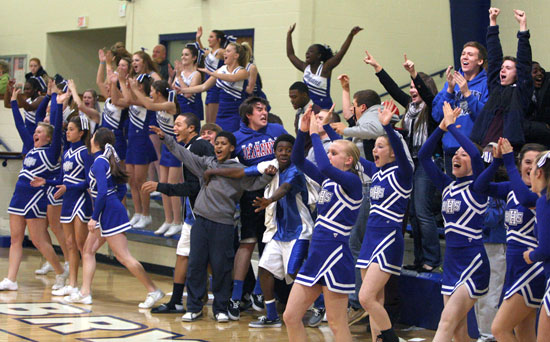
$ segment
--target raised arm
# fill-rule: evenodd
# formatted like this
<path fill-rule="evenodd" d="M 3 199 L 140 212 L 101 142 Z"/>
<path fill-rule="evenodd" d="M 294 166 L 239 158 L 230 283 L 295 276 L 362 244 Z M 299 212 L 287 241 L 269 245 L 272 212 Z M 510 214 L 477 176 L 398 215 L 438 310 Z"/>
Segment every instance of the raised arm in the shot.
<path fill-rule="evenodd" d="M 202 45 L 201 38 L 203 33 L 203 29 L 202 26 L 200 26 L 197 28 L 196 35 L 196 40 L 195 40 L 198 45 L 199 48 L 203 50 L 204 50 L 203 43 Z"/>
<path fill-rule="evenodd" d="M 407 182 L 412 179 L 413 172 L 413 168 L 409 160 L 403 143 L 393 128 L 390 124 L 392 116 L 394 115 L 397 109 L 392 100 L 385 104 L 383 109 L 379 109 L 379 119 L 382 124 L 384 129 L 388 136 L 389 141 L 395 155 L 396 161 L 398 165 L 398 174 Z"/>
<path fill-rule="evenodd" d="M 537 232 L 538 246 L 535 250 L 528 251 L 529 258 L 532 262 L 536 262 L 540 261 L 547 262 L 550 258 L 550 201 L 546 199 L 546 196 L 542 196 L 537 202 Z"/>
<path fill-rule="evenodd" d="M 53 118 L 54 131 L 52 139 L 51 146 L 48 152 L 48 157 L 50 161 L 53 165 L 57 164 L 61 151 L 62 142 L 63 122 L 62 104 L 65 99 L 70 94 L 66 93 L 54 97 L 55 93 L 52 93 L 52 108 L 56 105 L 57 109 L 55 116 L 50 118 Z"/>
<path fill-rule="evenodd" d="M 338 52 L 324 63 L 323 71 L 324 77 L 329 76 L 332 69 L 339 65 L 343 58 L 347 52 L 355 35 L 364 29 L 358 26 L 354 26 L 351 30 Z"/>
<path fill-rule="evenodd" d="M 103 49 L 98 50 L 99 64 L 96 76 L 96 84 L 98 87 L 100 94 L 106 99 L 110 97 L 110 94 L 107 93 L 107 89 L 105 85 L 105 75 L 104 77 L 106 70 L 106 57 L 104 52 Z"/>
<path fill-rule="evenodd" d="M 514 156 L 514 154 L 511 146 L 508 141 L 509 149 L 503 155 L 504 164 L 506 168 L 510 182 L 511 189 L 513 190 L 519 203 L 523 206 L 528 208 L 532 208 L 536 206 L 536 202 L 538 198 L 537 194 L 533 193 L 527 186 L 524 182 L 516 166 Z M 506 144 L 505 142 L 503 146 Z"/>
<path fill-rule="evenodd" d="M 130 104 L 128 100 L 124 98 L 124 94 L 121 91 L 117 86 L 118 78 L 117 74 L 112 73 L 114 74 L 110 76 L 111 88 L 111 103 L 116 106 L 121 108 L 125 108 L 129 107 Z M 121 85 L 121 90 L 122 88 L 122 83 Z"/>
<path fill-rule="evenodd" d="M 470 157 L 471 161 L 472 169 L 475 177 L 477 177 L 483 172 L 484 168 L 484 164 L 478 149 L 469 138 L 462 134 L 456 126 L 455 124 L 450 124 L 452 125 L 447 126 L 448 130 L 459 143 L 463 149 L 467 152 Z"/>
<path fill-rule="evenodd" d="M 517 85 L 521 92 L 520 98 L 525 109 L 529 106 L 533 92 L 533 79 L 531 73 L 532 52 L 529 39 L 530 35 L 526 25 L 526 16 L 524 11 L 514 10 L 515 17 L 519 24 L 520 28 L 519 32 L 517 34 L 518 41 L 516 65 L 517 75 Z"/>
<path fill-rule="evenodd" d="M 131 79 L 129 81 L 133 94 L 136 96 L 137 100 L 141 102 L 146 109 L 153 111 L 165 111 L 170 114 L 176 114 L 176 106 L 175 102 L 168 101 L 157 103 L 154 102 L 152 98 L 146 96 L 144 92 L 140 90 L 137 84 L 137 80 Z"/>
<path fill-rule="evenodd" d="M 304 115 L 302 119 L 300 128 L 298 132 L 296 140 L 293 147 L 291 157 L 291 161 L 303 172 L 312 179 L 319 184 L 321 184 L 325 178 L 319 171 L 316 166 L 305 158 L 304 151 L 305 137 L 308 133 L 311 116 L 311 105 Z"/>
<path fill-rule="evenodd" d="M 434 130 L 434 131 L 429 137 L 418 152 L 418 158 L 426 172 L 434 184 L 440 191 L 443 190 L 444 186 L 450 182 L 451 182 L 451 178 L 443 173 L 437 165 L 433 162 L 432 157 L 433 153 L 437 147 L 437 145 L 445 132 L 439 127 Z"/>
<path fill-rule="evenodd" d="M 247 94 L 251 95 L 253 92 L 254 88 L 256 84 L 258 74 L 258 70 L 256 66 L 257 65 L 251 64 L 248 73 L 249 73 L 248 80 L 248 84 L 246 89 L 245 90 Z"/>
<path fill-rule="evenodd" d="M 69 80 L 68 82 L 69 88 L 72 94 L 73 98 L 77 104 L 78 105 L 78 109 L 87 115 L 90 119 L 98 124 L 100 123 L 100 114 L 95 108 L 87 107 L 81 99 L 77 90 L 75 82 L 73 80 Z M 93 100 L 97 101 L 97 99 Z"/>
<path fill-rule="evenodd" d="M 343 115 L 346 120 L 350 120 L 353 116 L 354 115 L 352 111 L 351 110 L 352 103 L 350 99 L 350 85 L 349 80 L 350 82 L 349 76 L 345 74 L 343 74 L 338 76 L 338 81 L 339 79 L 342 89 L 342 107 Z"/>
<path fill-rule="evenodd" d="M 473 190 L 481 194 L 484 194 L 489 196 L 506 200 L 509 188 L 509 182 L 503 182 L 499 183 L 491 182 L 495 174 L 503 163 L 502 157 L 496 157 L 494 152 L 493 154 L 494 158 L 492 163 L 476 178 L 473 184 Z"/>
<path fill-rule="evenodd" d="M 36 123 L 44 121 L 44 119 L 46 115 L 48 104 L 50 103 L 51 95 L 47 94 L 40 103 L 36 111 L 35 117 Z M 50 80 L 48 86 L 50 90 L 50 87 L 56 87 L 54 80 Z"/>
<path fill-rule="evenodd" d="M 16 128 L 23 143 L 23 151 L 26 152 L 32 148 L 34 143 L 32 136 L 25 126 L 24 121 L 22 118 L 17 101 L 17 96 L 21 89 L 16 89 L 13 93 L 11 97 L 11 107 Z"/>
<path fill-rule="evenodd" d="M 299 70 L 303 72 L 304 71 L 306 67 L 306 63 L 298 58 L 295 54 L 295 53 L 292 40 L 292 34 L 296 26 L 296 22 L 295 24 L 291 25 L 287 33 L 286 44 L 286 50 L 287 56 L 292 64 Z"/>
<path fill-rule="evenodd" d="M 490 92 L 496 86 L 500 85 L 500 78 L 499 76 L 501 67 L 503 60 L 503 55 L 502 48 L 499 37 L 499 27 L 497 24 L 497 18 L 500 12 L 499 8 L 490 8 L 489 11 L 490 26 L 488 27 L 487 34 L 488 69 L 487 73 L 488 77 L 487 84 Z"/>

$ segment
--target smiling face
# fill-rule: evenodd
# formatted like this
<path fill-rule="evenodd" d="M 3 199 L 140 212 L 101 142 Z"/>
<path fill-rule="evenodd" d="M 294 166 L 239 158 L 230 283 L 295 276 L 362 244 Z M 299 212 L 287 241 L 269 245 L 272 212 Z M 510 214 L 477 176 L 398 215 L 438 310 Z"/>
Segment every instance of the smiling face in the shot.
<path fill-rule="evenodd" d="M 216 33 L 212 32 L 210 32 L 208 39 L 208 44 L 210 48 L 213 48 L 219 45 L 221 40 L 217 38 Z"/>
<path fill-rule="evenodd" d="M 95 100 L 93 95 L 92 92 L 88 91 L 87 91 L 83 93 L 83 101 L 86 107 L 88 107 L 93 108 L 95 105 Z"/>
<path fill-rule="evenodd" d="M 215 139 L 217 134 L 218 133 L 212 130 L 203 130 L 201 133 L 201 138 L 209 142 L 213 145 L 215 145 Z"/>
<path fill-rule="evenodd" d="M 468 46 L 463 49 L 460 60 L 461 66 L 462 71 L 466 74 L 474 74 L 479 72 L 481 67 L 484 63 L 483 59 L 479 59 L 479 50 L 472 46 Z"/>
<path fill-rule="evenodd" d="M 260 102 L 256 102 L 253 107 L 252 114 L 246 114 L 249 121 L 248 127 L 256 131 L 266 126 L 268 122 L 268 114 L 266 106 Z"/>
<path fill-rule="evenodd" d="M 184 48 L 182 51 L 181 60 L 183 65 L 193 65 L 195 62 L 197 58 L 198 57 L 193 56 L 191 52 L 188 48 Z"/>
<path fill-rule="evenodd" d="M 529 151 L 524 154 L 520 164 L 520 172 L 522 179 L 527 186 L 531 186 L 531 181 L 530 176 L 535 164 L 535 161 L 540 152 L 536 151 Z"/>
<path fill-rule="evenodd" d="M 224 63 L 227 65 L 231 64 L 237 61 L 239 57 L 239 55 L 236 51 L 236 50 L 235 46 L 231 45 L 227 45 L 229 46 L 225 49 L 224 56 Z"/>
<path fill-rule="evenodd" d="M 132 58 L 132 67 L 134 71 L 136 74 L 140 74 L 144 72 L 144 62 L 142 58 L 139 55 L 135 54 L 134 54 Z"/>
<path fill-rule="evenodd" d="M 339 141 L 335 141 L 329 146 L 327 154 L 331 165 L 339 169 L 339 170 L 346 171 L 350 169 L 353 162 L 353 158 L 346 150 L 346 146 L 343 142 Z"/>
<path fill-rule="evenodd" d="M 455 152 L 455 154 L 452 159 L 452 172 L 455 177 L 459 178 L 471 175 L 473 174 L 471 165 L 471 161 L 470 157 L 462 147 Z"/>
<path fill-rule="evenodd" d="M 122 59 L 119 62 L 118 66 L 124 71 L 127 73 L 128 73 L 130 66 L 126 60 Z"/>
<path fill-rule="evenodd" d="M 279 170 L 281 171 L 286 169 L 290 164 L 290 159 L 292 151 L 293 144 L 287 141 L 280 141 L 277 145 L 275 152 L 275 156 L 279 164 Z"/>
<path fill-rule="evenodd" d="M 81 140 L 84 133 L 84 131 L 80 131 L 76 124 L 72 122 L 69 122 L 67 126 L 66 137 L 68 142 L 75 143 Z"/>
<path fill-rule="evenodd" d="M 36 148 L 44 146 L 50 143 L 51 141 L 51 137 L 48 132 L 47 128 L 41 125 L 38 125 L 35 130 L 34 135 L 33 133 L 34 147 L 37 147 Z"/>
<path fill-rule="evenodd" d="M 410 88 L 409 92 L 413 103 L 418 104 L 422 103 L 423 101 L 418 92 L 413 81 L 411 81 Z"/>
<path fill-rule="evenodd" d="M 387 164 L 395 161 L 395 156 L 393 150 L 390 145 L 388 140 L 386 136 L 381 136 L 376 139 L 374 148 L 373 149 L 373 156 L 375 164 L 378 168 L 381 168 Z"/>
<path fill-rule="evenodd" d="M 533 62 L 532 67 L 532 73 L 531 73 L 533 80 L 535 89 L 536 88 L 541 88 L 544 80 L 545 75 L 545 71 L 544 70 L 540 65 L 539 63 Z"/>
<path fill-rule="evenodd" d="M 230 158 L 231 154 L 234 150 L 235 148 L 229 141 L 227 137 L 219 136 L 217 137 L 216 137 L 214 145 L 215 155 L 218 161 L 218 162 L 222 162 Z"/>
<path fill-rule="evenodd" d="M 509 60 L 505 60 L 502 65 L 500 71 L 500 77 L 501 85 L 504 86 L 510 85 L 515 83 L 517 79 L 516 67 L 516 63 L 513 61 Z"/>
<path fill-rule="evenodd" d="M 192 133 L 194 130 L 193 126 L 189 126 L 186 121 L 185 117 L 180 115 L 175 119 L 174 126 L 174 133 L 176 136 L 176 140 L 179 142 L 183 142 L 187 143 L 190 140 Z"/>

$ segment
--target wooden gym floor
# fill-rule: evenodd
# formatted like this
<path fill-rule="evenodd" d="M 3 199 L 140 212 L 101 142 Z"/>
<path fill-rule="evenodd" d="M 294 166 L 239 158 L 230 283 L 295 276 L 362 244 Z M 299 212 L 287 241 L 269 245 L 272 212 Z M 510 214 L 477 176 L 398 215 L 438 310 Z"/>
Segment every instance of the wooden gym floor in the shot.
<path fill-rule="evenodd" d="M 98 263 L 93 286 L 93 305 L 68 305 L 51 296 L 50 289 L 55 279 L 53 273 L 43 276 L 36 276 L 33 271 L 40 266 L 43 260 L 37 250 L 25 249 L 18 277 L 19 291 L 0 291 L 0 341 L 157 341 L 175 340 L 188 341 L 264 341 L 275 342 L 288 340 L 285 327 L 274 329 L 249 329 L 247 324 L 261 314 L 250 311 L 241 314 L 241 320 L 236 322 L 218 323 L 211 319 L 210 304 L 205 307 L 205 314 L 201 320 L 191 323 L 182 323 L 180 314 L 151 315 L 149 310 L 138 309 L 138 303 L 144 300 L 147 291 L 124 268 Z M 401 330 L 399 326 L 397 332 L 400 337 L 411 342 L 432 340 L 434 332 L 426 330 Z M 327 324 L 323 323 L 320 328 L 307 328 L 308 341 L 333 341 L 333 336 Z M 361 323 L 351 327 L 353 341 L 371 341 L 370 334 L 366 333 L 365 324 Z M 172 291 L 172 279 L 166 276 L 152 275 L 153 279 L 164 292 Z M 7 271 L 8 261 L 8 248 L 0 248 L 0 277 L 4 277 Z"/>

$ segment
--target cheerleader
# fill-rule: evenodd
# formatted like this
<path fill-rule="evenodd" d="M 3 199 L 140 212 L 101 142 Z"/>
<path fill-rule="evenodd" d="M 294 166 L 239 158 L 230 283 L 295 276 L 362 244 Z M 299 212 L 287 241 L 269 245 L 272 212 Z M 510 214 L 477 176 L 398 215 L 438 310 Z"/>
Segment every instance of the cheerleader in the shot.
<path fill-rule="evenodd" d="M 489 278 L 490 274 L 488 258 L 483 245 L 482 235 L 484 215 L 487 205 L 487 196 L 473 191 L 473 181 L 482 173 L 484 166 L 479 151 L 470 140 L 459 132 L 455 124 L 456 118 L 460 112 L 460 107 L 454 109 L 446 102 L 443 108 L 444 118 L 440 125 L 428 139 L 418 153 L 418 157 L 424 168 L 436 186 L 442 193 L 442 213 L 445 223 L 446 249 L 443 267 L 442 292 L 445 306 L 434 338 L 436 342 L 456 340 L 461 341 L 469 340 L 467 329 L 467 313 L 475 305 L 476 299 L 488 293 Z M 449 131 L 462 147 L 456 152 L 452 162 L 455 180 L 444 174 L 434 163 L 431 156 L 445 130 Z"/>
<path fill-rule="evenodd" d="M 303 341 L 307 340 L 302 318 L 306 311 L 320 294 L 324 294 L 327 318 L 337 341 L 352 341 L 347 320 L 347 312 L 348 294 L 353 293 L 355 286 L 353 259 L 349 246 L 349 234 L 357 216 L 362 199 L 362 188 L 361 181 L 355 170 L 359 157 L 359 149 L 348 140 L 336 140 L 330 147 L 327 155 L 318 134 L 317 122 L 312 116 L 311 105 L 302 118 L 299 132 L 292 152 L 291 161 L 308 176 L 322 186 L 317 205 L 318 214 L 307 257 L 294 282 L 283 317 L 290 341 Z M 311 137 L 318 167 L 304 159 L 304 141 L 308 130 Z"/>
<path fill-rule="evenodd" d="M 127 179 L 125 172 L 120 168 L 114 147 L 115 139 L 114 135 L 108 128 L 100 128 L 93 136 L 90 143 L 91 151 L 95 159 L 88 174 L 90 191 L 94 201 L 94 210 L 88 224 L 89 235 L 86 241 L 85 252 L 83 259 L 83 284 L 81 289 L 64 298 L 67 302 L 74 303 L 92 304 L 91 284 L 95 267 L 95 260 L 90 251 L 94 249 L 96 251 L 105 239 L 118 261 L 128 269 L 147 289 L 148 294 L 144 302 L 139 304 L 139 308 L 151 308 L 155 302 L 164 297 L 164 293 L 157 288 L 146 273 L 143 267 L 129 252 L 126 237 L 123 233 L 131 228 L 126 210 L 117 197 L 115 183 L 124 183 Z M 89 263 L 90 259 L 94 259 L 93 263 Z"/>
<path fill-rule="evenodd" d="M 234 43 L 230 43 L 225 50 L 224 55 L 224 59 L 225 65 L 213 72 L 208 69 L 198 68 L 199 71 L 204 72 L 210 76 L 205 82 L 197 86 L 181 89 L 181 93 L 186 94 L 191 94 L 199 92 L 203 92 L 215 86 L 220 88 L 219 95 L 219 105 L 216 119 L 216 123 L 225 131 L 233 132 L 238 131 L 241 119 L 239 113 L 239 107 L 243 100 L 244 82 L 248 77 L 248 73 L 244 67 L 249 58 L 244 48 L 240 44 Z"/>
<path fill-rule="evenodd" d="M 48 181 L 43 178 L 37 177 L 31 182 L 31 186 L 56 185 L 57 190 L 53 197 L 57 199 L 63 196 L 60 221 L 63 227 L 66 243 L 69 253 L 69 284 L 60 289 L 51 291 L 53 296 L 64 296 L 69 295 L 77 291 L 77 281 L 80 258 L 79 252 L 83 254 L 83 247 L 88 234 L 87 223 L 90 218 L 92 211 L 91 199 L 87 191 L 86 174 L 89 170 L 93 160 L 89 154 L 86 146 L 89 142 L 89 122 L 86 116 L 72 117 L 67 126 L 67 140 L 70 144 L 70 148 L 65 152 L 62 161 L 62 167 L 61 182 Z"/>
<path fill-rule="evenodd" d="M 254 96 L 263 98 L 267 100 L 266 96 L 262 89 L 263 84 L 257 67 L 254 63 L 253 53 L 251 46 L 247 42 L 243 42 L 242 45 L 245 49 L 250 57 L 245 69 L 249 72 L 249 77 L 245 84 L 245 92 L 247 97 Z M 270 106 L 268 106 L 267 111 L 270 112 Z"/>
<path fill-rule="evenodd" d="M 339 65 L 350 46 L 355 35 L 363 29 L 357 26 L 352 29 L 338 52 L 334 56 L 329 46 L 318 44 L 311 45 L 306 52 L 305 61 L 300 60 L 295 54 L 292 39 L 292 34 L 297 24 L 292 24 L 287 32 L 286 45 L 287 56 L 292 64 L 299 70 L 304 72 L 303 81 L 308 86 L 309 96 L 314 104 L 318 105 L 323 109 L 330 109 L 333 103 L 330 94 L 330 83 L 331 73 L 334 68 Z"/>
<path fill-rule="evenodd" d="M 535 323 L 537 310 L 541 303 L 545 288 L 542 262 L 530 265 L 526 264 L 523 258 L 523 252 L 527 249 L 537 247 L 537 239 L 534 232 L 535 220 L 534 210 L 528 208 L 535 207 L 538 196 L 527 189 L 532 185 L 529 177 L 535 160 L 538 154 L 545 150 L 544 146 L 536 144 L 526 144 L 519 153 L 519 173 L 515 165 L 513 150 L 507 139 L 499 138 L 498 147 L 493 147 L 493 162 L 478 178 L 474 183 L 474 191 L 507 201 L 505 212 L 505 225 L 507 229 L 506 271 L 503 289 L 503 300 L 491 326 L 492 333 L 498 341 L 534 341 L 536 337 Z M 509 182 L 491 183 L 492 178 L 504 161 L 510 180 Z"/>
<path fill-rule="evenodd" d="M 155 113 L 147 110 L 128 87 L 124 69 L 119 67 L 118 70 L 118 79 L 122 92 L 116 91 L 116 77 L 111 77 L 112 100 L 115 105 L 121 107 L 129 107 L 128 144 L 126 158 L 126 169 L 129 175 L 130 188 L 135 209 L 135 213 L 129 223 L 136 228 L 143 228 L 153 221 L 149 213 L 149 204 L 150 200 L 149 196 L 142 195 L 140 190 L 143 184 L 147 179 L 148 168 L 150 163 L 157 160 L 157 156 L 153 144 L 149 138 L 149 126 L 154 119 Z M 149 94 L 151 86 L 151 78 L 146 74 L 141 74 L 136 79 L 142 92 Z M 118 96 L 123 95 L 122 99 Z"/>
<path fill-rule="evenodd" d="M 214 30 L 209 34 L 208 41 L 209 49 L 206 51 L 205 66 L 210 72 L 214 72 L 219 69 L 224 65 L 224 49 L 227 43 L 226 37 L 223 31 L 218 30 Z M 206 107 L 206 123 L 212 123 L 216 122 L 216 114 L 218 113 L 219 99 L 219 88 L 214 86 L 207 90 L 207 93 L 205 101 Z M 196 42 L 201 50 L 204 50 L 201 40 L 203 32 L 202 26 L 199 26 L 196 33 Z M 207 79 L 211 76 L 207 75 Z"/>
<path fill-rule="evenodd" d="M 79 112 L 79 116 L 86 116 L 89 122 L 90 130 L 91 133 L 95 132 L 97 126 L 99 125 L 100 121 L 99 105 L 97 99 L 97 94 L 95 90 L 91 89 L 86 90 L 83 94 L 81 99 L 77 90 L 76 85 L 73 80 L 68 80 L 68 87 L 71 92 L 72 96 L 78 107 Z"/>
<path fill-rule="evenodd" d="M 156 120 L 160 128 L 165 134 L 175 137 L 174 128 L 174 124 L 175 116 L 179 114 L 179 108 L 176 101 L 174 103 L 175 92 L 169 90 L 169 85 L 167 81 L 163 80 L 153 82 L 151 89 L 151 98 L 147 96 L 140 90 L 136 81 L 130 78 L 130 86 L 138 101 L 142 103 L 147 110 L 156 111 Z M 181 197 L 175 196 L 170 197 L 163 194 L 162 199 L 165 217 L 165 221 L 154 233 L 158 235 L 163 234 L 166 236 L 171 236 L 177 233 L 181 230 L 182 222 L 182 204 Z M 177 184 L 182 182 L 182 162 L 178 159 L 163 145 L 161 153 L 159 183 Z M 142 195 L 147 196 L 144 192 Z"/>
<path fill-rule="evenodd" d="M 181 113 L 194 113 L 200 120 L 204 120 L 202 98 L 201 93 L 195 94 L 186 94 L 184 95 L 179 91 L 183 88 L 200 85 L 202 77 L 200 72 L 197 69 L 199 62 L 200 55 L 196 47 L 192 44 L 187 44 L 184 49 L 183 47 L 181 60 L 175 60 L 176 76 L 172 87 L 178 91 L 177 98 Z"/>
<path fill-rule="evenodd" d="M 393 342 L 399 340 L 393 329 L 390 319 L 384 307 L 384 288 L 392 274 L 399 276 L 403 260 L 404 248 L 404 242 L 401 230 L 403 219 L 412 190 L 413 168 L 407 157 L 406 147 L 390 124 L 391 119 L 396 110 L 393 100 L 384 104 L 384 109 L 379 109 L 378 117 L 387 135 L 377 137 L 373 150 L 374 163 L 361 158 L 366 174 L 373 180 L 370 189 L 370 196 L 371 206 L 361 250 L 358 256 L 356 268 L 360 268 L 363 281 L 359 293 L 359 301 L 369 316 L 373 341 L 380 337 L 384 342 L 389 341 Z"/>
<path fill-rule="evenodd" d="M 40 95 L 41 87 L 37 77 L 31 77 L 25 81 L 23 92 L 24 96 L 19 93 L 16 99 L 19 108 L 23 108 L 24 120 L 24 124 L 30 135 L 34 134 L 38 122 L 42 122 L 46 114 L 46 109 L 50 98 L 48 95 L 44 96 Z M 9 95 L 4 96 L 4 104 L 5 108 L 12 108 Z M 13 94 L 13 82 L 10 82 L 7 87 L 6 94 Z M 41 103 L 45 103 L 41 110 L 39 110 Z M 46 102 L 42 101 L 46 99 Z M 32 148 L 31 144 L 30 148 Z"/>
<path fill-rule="evenodd" d="M 542 262 L 546 283 L 546 287 L 543 299 L 543 304 L 539 316 L 537 336 L 537 341 L 540 342 L 546 341 L 550 333 L 550 203 L 549 199 L 550 189 L 550 163 L 548 160 L 550 157 L 550 151 L 545 151 L 537 156 L 536 162 L 530 174 L 531 186 L 531 190 L 540 196 L 536 202 L 536 234 L 538 241 L 538 246 L 534 249 L 531 247 L 523 253 L 524 260 L 528 264 Z"/>
<path fill-rule="evenodd" d="M 47 227 L 46 213 L 48 202 L 45 187 L 34 188 L 29 184 L 35 176 L 47 178 L 54 170 L 58 162 L 60 151 L 61 132 L 62 120 L 61 113 L 55 114 L 57 106 L 53 105 L 55 128 L 49 124 L 39 123 L 32 137 L 26 129 L 20 115 L 14 115 L 16 126 L 21 137 L 27 146 L 33 145 L 25 157 L 8 210 L 10 217 L 10 232 L 11 242 L 9 256 L 8 276 L 0 282 L 0 290 L 18 290 L 16 279 L 22 256 L 22 244 L 25 232 L 25 227 L 28 227 L 30 237 L 33 243 L 54 269 L 56 274 L 56 280 L 53 289 L 57 289 L 63 287 L 67 276 L 50 242 Z M 15 91 L 12 98 L 11 105 L 17 112 L 18 106 L 16 99 L 20 91 Z M 55 105 L 58 101 L 54 93 L 51 100 Z M 60 95 L 60 103 L 66 94 Z"/>

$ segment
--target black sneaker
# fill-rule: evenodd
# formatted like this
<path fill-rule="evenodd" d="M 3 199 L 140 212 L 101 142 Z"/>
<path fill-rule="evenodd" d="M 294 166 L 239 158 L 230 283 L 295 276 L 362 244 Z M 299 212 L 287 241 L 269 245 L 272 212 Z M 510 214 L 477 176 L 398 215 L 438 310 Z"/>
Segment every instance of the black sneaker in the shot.
<path fill-rule="evenodd" d="M 172 313 L 185 313 L 185 311 L 183 307 L 183 305 L 177 305 L 179 304 L 174 305 L 170 303 L 164 303 L 166 304 L 161 304 L 160 306 L 152 308 L 151 313 L 155 314 Z"/>
<path fill-rule="evenodd" d="M 255 311 L 263 311 L 265 307 L 264 304 L 264 299 L 262 294 L 251 294 L 251 298 L 252 306 Z"/>
<path fill-rule="evenodd" d="M 253 304 L 252 303 L 251 295 L 247 293 L 248 294 L 244 294 L 241 301 L 240 300 L 240 305 L 239 307 L 241 312 L 245 311 L 251 308 Z"/>
<path fill-rule="evenodd" d="M 240 313 L 239 306 L 240 302 L 239 300 L 235 301 L 232 299 L 229 300 L 228 309 L 228 314 L 230 319 L 235 321 L 240 319 Z"/>
<path fill-rule="evenodd" d="M 313 314 L 310 318 L 308 322 L 308 326 L 311 327 L 316 327 L 320 325 L 322 321 L 325 314 L 326 310 L 325 308 L 319 308 L 313 307 L 312 312 L 313 310 Z"/>
<path fill-rule="evenodd" d="M 249 327 L 252 328 L 278 328 L 282 326 L 282 322 L 278 316 L 275 320 L 270 320 L 265 316 L 261 316 L 257 321 L 253 321 L 249 323 Z"/>

